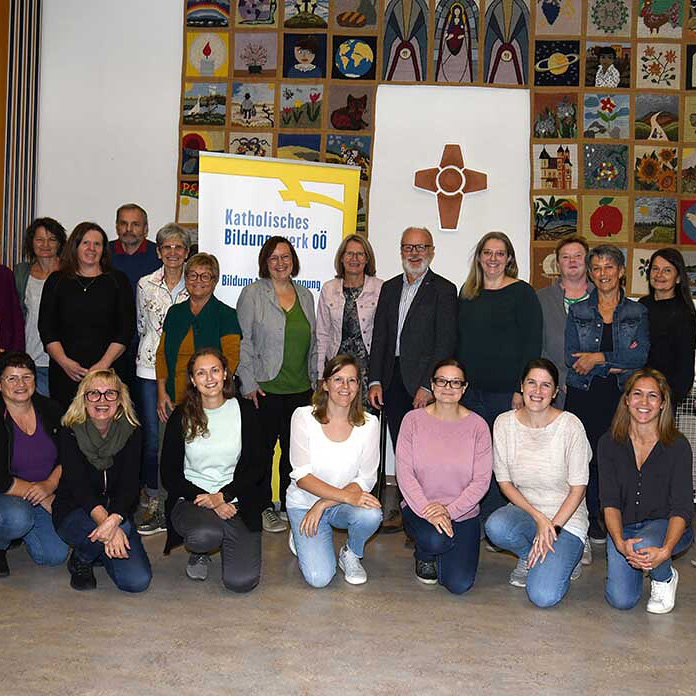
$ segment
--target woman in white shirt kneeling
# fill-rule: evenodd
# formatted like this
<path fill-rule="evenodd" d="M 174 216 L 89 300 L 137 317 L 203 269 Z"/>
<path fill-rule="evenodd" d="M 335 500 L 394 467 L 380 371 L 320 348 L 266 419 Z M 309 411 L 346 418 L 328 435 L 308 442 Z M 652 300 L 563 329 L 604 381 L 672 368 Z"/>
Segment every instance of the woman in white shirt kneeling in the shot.
<path fill-rule="evenodd" d="M 226 359 L 216 347 L 197 350 L 187 364 L 188 383 L 183 402 L 175 408 L 167 422 L 161 461 L 162 482 L 168 494 L 165 510 L 168 532 L 165 554 L 183 542 L 190 553 L 186 574 L 191 580 L 206 580 L 210 563 L 210 554 L 220 549 L 222 562 L 222 579 L 226 588 L 235 592 L 248 592 L 259 583 L 261 564 L 261 508 L 260 483 L 264 473 L 259 428 L 255 409 L 250 401 L 236 398 Z"/>
<path fill-rule="evenodd" d="M 373 415 L 364 412 L 361 391 L 361 377 L 356 360 L 351 356 L 340 353 L 326 364 L 321 381 L 313 396 L 312 405 L 298 408 L 292 416 L 290 445 L 291 483 L 287 492 L 287 510 L 291 528 L 289 543 L 291 549 L 298 557 L 300 569 L 306 581 L 313 587 L 323 587 L 329 584 L 336 572 L 336 559 L 333 546 L 333 528 L 348 529 L 348 540 L 339 552 L 338 563 L 349 584 L 361 584 L 367 581 L 367 575 L 361 563 L 365 543 L 376 531 L 382 520 L 380 501 L 369 493 L 376 481 L 379 458 L 379 422 Z"/>
<path fill-rule="evenodd" d="M 592 453 L 582 423 L 575 415 L 550 406 L 558 391 L 558 370 L 551 361 L 541 358 L 529 362 L 523 372 L 521 388 L 524 407 L 503 413 L 496 419 L 493 432 L 494 454 L 493 468 L 501 490 L 511 503 L 491 514 L 486 523 L 486 534 L 492 543 L 515 554 L 519 560 L 510 577 L 510 585 L 525 587 L 530 601 L 538 607 L 553 607 L 566 595 L 571 579 L 579 576 L 589 523 L 585 495 Z"/>

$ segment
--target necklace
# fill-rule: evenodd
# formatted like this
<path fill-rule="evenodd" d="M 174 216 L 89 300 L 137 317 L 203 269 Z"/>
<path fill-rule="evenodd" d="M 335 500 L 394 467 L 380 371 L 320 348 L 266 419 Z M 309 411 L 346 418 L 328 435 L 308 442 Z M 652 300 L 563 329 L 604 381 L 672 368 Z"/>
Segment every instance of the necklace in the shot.
<path fill-rule="evenodd" d="M 78 283 L 83 290 L 85 294 L 93 284 L 100 276 L 96 276 L 93 278 L 85 286 L 82 282 L 81 276 L 80 276 L 76 274 L 75 277 Z"/>

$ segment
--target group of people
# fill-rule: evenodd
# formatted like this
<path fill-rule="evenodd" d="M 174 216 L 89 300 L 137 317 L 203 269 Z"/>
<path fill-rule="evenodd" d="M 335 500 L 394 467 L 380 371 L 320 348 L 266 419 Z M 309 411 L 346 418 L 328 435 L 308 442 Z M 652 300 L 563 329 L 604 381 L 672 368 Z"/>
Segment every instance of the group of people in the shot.
<path fill-rule="evenodd" d="M 193 252 L 187 229 L 166 224 L 149 243 L 146 211 L 129 203 L 117 210 L 115 243 L 94 222 L 79 223 L 68 238 L 57 221 L 41 217 L 27 230 L 26 263 L 16 267 L 14 286 L 0 309 L 0 391 L 5 407 L 0 442 L 0 576 L 9 574 L 5 550 L 20 538 L 37 564 L 60 564 L 67 556 L 72 588 L 95 588 L 94 565 L 102 565 L 120 589 L 138 593 L 149 586 L 152 571 L 140 537 L 166 530 L 165 554 L 182 542 L 189 553 L 185 572 L 194 581 L 208 578 L 212 554 L 221 551 L 223 585 L 235 592 L 251 591 L 260 581 L 262 532 L 289 532 L 288 544 L 308 585 L 323 588 L 340 568 L 349 584 L 365 583 L 364 547 L 374 532 L 404 529 L 414 545 L 416 579 L 462 595 L 474 584 L 482 538 L 492 550 L 508 550 L 518 559 L 509 579 L 538 606 L 555 606 L 592 558 L 592 543 L 607 544 L 607 602 L 622 609 L 639 602 L 644 571 L 652 577 L 649 612 L 671 611 L 679 577 L 670 560 L 690 546 L 693 508 L 690 445 L 675 427 L 675 409 L 693 384 L 696 321 L 683 260 L 676 249 L 657 250 L 649 262 L 650 295 L 637 303 L 627 299 L 622 287 L 626 264 L 620 250 L 607 244 L 590 250 L 582 236 L 566 237 L 555 249 L 561 276 L 553 286 L 536 292 L 518 277 L 514 248 L 504 232 L 489 232 L 479 241 L 459 297 L 454 284 L 430 270 L 436 247 L 427 228 L 407 228 L 399 241 L 403 273 L 382 283 L 370 243 L 358 234 L 345 237 L 335 255 L 335 278 L 323 284 L 316 310 L 311 292 L 295 281 L 301 262 L 287 237 L 269 237 L 259 252 L 258 280 L 243 289 L 234 310 L 213 295 L 221 271 L 214 255 Z M 375 485 L 380 464 L 380 410 L 394 443 L 400 505 L 384 512 Z M 280 448 L 278 510 L 273 503 L 271 476 L 276 445 Z M 347 540 L 335 557 L 332 529 L 347 529 Z"/>

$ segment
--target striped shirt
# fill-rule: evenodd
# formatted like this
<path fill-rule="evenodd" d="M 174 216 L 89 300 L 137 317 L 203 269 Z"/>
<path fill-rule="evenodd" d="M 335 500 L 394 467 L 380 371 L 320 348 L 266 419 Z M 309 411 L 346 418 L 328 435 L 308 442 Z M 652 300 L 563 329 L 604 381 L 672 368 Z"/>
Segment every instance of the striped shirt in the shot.
<path fill-rule="evenodd" d="M 397 358 L 400 354 L 400 337 L 407 314 L 426 274 L 428 269 L 426 268 L 422 274 L 410 284 L 408 281 L 407 275 L 404 271 L 402 289 L 400 299 L 399 307 L 395 355 Z"/>

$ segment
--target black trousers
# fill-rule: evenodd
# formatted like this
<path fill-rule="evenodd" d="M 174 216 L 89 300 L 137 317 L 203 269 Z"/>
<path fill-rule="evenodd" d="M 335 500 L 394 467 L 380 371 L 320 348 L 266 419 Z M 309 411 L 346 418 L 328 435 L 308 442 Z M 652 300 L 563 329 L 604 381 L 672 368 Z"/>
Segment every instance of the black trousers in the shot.
<path fill-rule="evenodd" d="M 204 554 L 213 552 L 220 549 L 222 561 L 222 580 L 226 588 L 234 592 L 248 592 L 259 584 L 261 568 L 261 531 L 250 531 L 238 514 L 227 520 L 222 520 L 213 510 L 201 507 L 182 499 L 177 502 L 172 511 L 171 518 L 174 529 L 183 537 L 185 546 L 191 553 Z"/>
<path fill-rule="evenodd" d="M 401 424 L 404 417 L 409 411 L 413 410 L 413 400 L 414 396 L 409 393 L 405 386 L 401 375 L 399 358 L 397 357 L 395 361 L 392 379 L 388 387 L 383 391 L 384 409 L 387 419 L 390 435 L 395 449 Z"/>
<path fill-rule="evenodd" d="M 258 412 L 263 442 L 265 449 L 264 477 L 261 484 L 261 490 L 264 497 L 264 509 L 272 506 L 272 499 L 271 478 L 275 445 L 279 440 L 281 453 L 279 465 L 279 491 L 281 510 L 286 510 L 286 492 L 290 482 L 291 465 L 289 455 L 290 433 L 291 418 L 296 408 L 309 405 L 313 391 L 308 390 L 304 392 L 288 394 L 274 394 L 268 393 L 264 396 L 258 396 L 259 408 Z"/>

